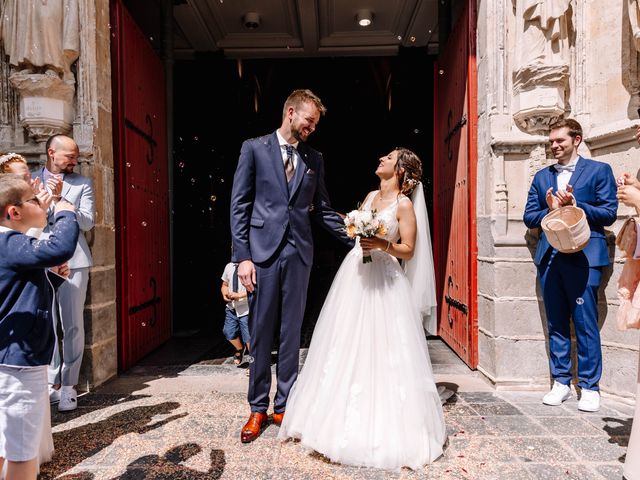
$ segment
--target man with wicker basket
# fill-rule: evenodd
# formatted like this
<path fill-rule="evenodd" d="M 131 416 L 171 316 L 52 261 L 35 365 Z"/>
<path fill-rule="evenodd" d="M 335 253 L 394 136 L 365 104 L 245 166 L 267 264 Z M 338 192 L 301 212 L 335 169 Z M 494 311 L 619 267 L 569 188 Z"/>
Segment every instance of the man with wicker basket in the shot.
<path fill-rule="evenodd" d="M 563 119 L 551 126 L 549 138 L 551 151 L 558 162 L 537 172 L 530 187 L 523 221 L 529 229 L 542 227 L 534 259 L 538 272 L 548 326 L 550 367 L 554 383 L 552 389 L 543 398 L 543 404 L 555 406 L 560 405 L 571 396 L 572 365 L 570 319 L 573 320 L 577 346 L 578 374 L 577 385 L 581 392 L 578 409 L 591 412 L 599 410 L 600 400 L 598 383 L 602 373 L 602 359 L 597 306 L 598 291 L 603 270 L 610 262 L 604 227 L 614 224 L 618 205 L 616 183 L 611 167 L 607 164 L 581 157 L 577 151 L 583 137 L 581 125 L 573 119 Z M 585 230 L 590 231 L 586 242 L 582 240 Z M 567 225 L 572 217 L 576 217 L 574 225 Z M 583 228 L 577 228 L 581 219 L 585 223 Z M 563 231 L 558 225 L 567 227 Z"/>

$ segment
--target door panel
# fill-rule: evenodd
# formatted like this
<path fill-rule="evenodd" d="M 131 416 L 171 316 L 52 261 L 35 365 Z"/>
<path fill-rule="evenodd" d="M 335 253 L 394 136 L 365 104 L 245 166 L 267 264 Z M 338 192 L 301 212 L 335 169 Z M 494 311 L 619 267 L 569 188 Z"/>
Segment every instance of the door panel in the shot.
<path fill-rule="evenodd" d="M 170 337 L 169 238 L 168 168 L 167 159 L 165 89 L 164 68 L 162 62 L 120 1 L 112 1 L 112 51 L 114 83 L 114 121 L 115 151 L 114 166 L 116 179 L 118 284 L 119 318 L 119 368 L 124 371 Z"/>
<path fill-rule="evenodd" d="M 475 46 L 473 40 L 475 33 L 475 12 L 468 5 L 460 16 L 437 62 L 435 72 L 435 86 L 436 92 L 434 146 L 434 255 L 436 259 L 436 268 L 439 315 L 439 335 L 472 368 L 477 367 L 477 341 L 476 260 L 477 256 L 475 214 L 476 145 Z"/>

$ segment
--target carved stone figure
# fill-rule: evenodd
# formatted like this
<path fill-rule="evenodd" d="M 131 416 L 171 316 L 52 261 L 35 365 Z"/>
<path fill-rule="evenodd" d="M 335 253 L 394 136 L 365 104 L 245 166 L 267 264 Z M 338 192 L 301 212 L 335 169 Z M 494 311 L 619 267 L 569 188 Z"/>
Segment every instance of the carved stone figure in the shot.
<path fill-rule="evenodd" d="M 67 83 L 74 83 L 74 77 L 71 71 L 71 66 L 79 56 L 79 0 L 3 0 L 0 27 L 1 38 L 10 64 L 22 73 L 43 73 L 60 76 Z"/>
<path fill-rule="evenodd" d="M 517 68 L 521 69 L 528 66 L 532 67 L 539 64 L 550 66 L 569 65 L 569 28 L 570 0 L 522 0 L 517 7 L 523 22 L 522 31 L 517 46 Z"/>
<path fill-rule="evenodd" d="M 571 0 L 514 0 L 516 4 L 517 27 L 513 82 L 515 112 L 513 117 L 521 127 L 532 133 L 539 133 L 548 129 L 549 124 L 563 116 L 565 108 L 565 92 L 568 85 L 570 58 Z"/>

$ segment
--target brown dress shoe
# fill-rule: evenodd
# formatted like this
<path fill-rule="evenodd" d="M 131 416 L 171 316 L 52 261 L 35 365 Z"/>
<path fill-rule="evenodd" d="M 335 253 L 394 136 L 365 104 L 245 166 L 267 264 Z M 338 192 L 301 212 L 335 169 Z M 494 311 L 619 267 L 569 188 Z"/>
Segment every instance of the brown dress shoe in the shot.
<path fill-rule="evenodd" d="M 256 412 L 252 412 L 247 423 L 246 423 L 241 432 L 241 443 L 248 443 L 253 441 L 258 438 L 260 434 L 263 427 L 266 423 L 268 418 L 266 413 Z"/>
<path fill-rule="evenodd" d="M 285 412 L 278 413 L 274 412 L 272 416 L 273 423 L 278 426 L 280 426 L 283 420 Z"/>

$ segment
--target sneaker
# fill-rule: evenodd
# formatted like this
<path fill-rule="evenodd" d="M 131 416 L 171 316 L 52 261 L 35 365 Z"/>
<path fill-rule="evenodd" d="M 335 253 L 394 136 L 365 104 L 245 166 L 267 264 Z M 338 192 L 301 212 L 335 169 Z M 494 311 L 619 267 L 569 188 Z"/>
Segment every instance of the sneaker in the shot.
<path fill-rule="evenodd" d="M 594 390 L 582 389 L 581 392 L 581 396 L 578 404 L 578 408 L 580 411 L 591 412 L 597 412 L 600 407 L 600 395 L 598 391 Z"/>
<path fill-rule="evenodd" d="M 542 401 L 544 405 L 554 406 L 558 406 L 571 397 L 571 390 L 569 385 L 565 385 L 558 382 L 554 380 L 554 384 L 551 390 L 544 396 Z"/>
<path fill-rule="evenodd" d="M 51 385 L 49 385 L 49 396 L 50 404 L 54 404 L 59 402 L 61 394 L 60 393 L 60 389 L 56 389 Z"/>
<path fill-rule="evenodd" d="M 75 410 L 77 407 L 77 393 L 74 387 L 61 386 L 60 392 L 60 400 L 58 406 L 58 412 L 67 412 Z"/>

